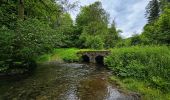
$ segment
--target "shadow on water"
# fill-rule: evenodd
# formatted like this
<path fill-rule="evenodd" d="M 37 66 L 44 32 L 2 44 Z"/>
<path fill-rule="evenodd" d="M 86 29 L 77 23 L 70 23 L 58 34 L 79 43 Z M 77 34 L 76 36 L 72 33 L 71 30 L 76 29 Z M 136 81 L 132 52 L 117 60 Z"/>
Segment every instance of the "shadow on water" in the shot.
<path fill-rule="evenodd" d="M 115 87 L 109 83 L 108 78 L 110 74 L 110 72 L 103 67 L 99 66 L 101 67 L 91 64 L 77 64 L 73 63 L 67 64 L 60 64 L 56 62 L 49 62 L 51 63 L 42 64 L 37 67 L 37 69 L 33 75 L 17 81 L 13 80 L 0 80 L 0 99 L 5 100 L 139 100 L 134 98 L 133 97 L 133 96 L 126 94 L 122 93 Z"/>

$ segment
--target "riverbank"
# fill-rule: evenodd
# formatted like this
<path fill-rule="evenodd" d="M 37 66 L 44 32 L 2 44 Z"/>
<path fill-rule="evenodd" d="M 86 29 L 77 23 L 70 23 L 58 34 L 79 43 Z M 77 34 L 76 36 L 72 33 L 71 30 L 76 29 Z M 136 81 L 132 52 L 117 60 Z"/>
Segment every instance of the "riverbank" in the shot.
<path fill-rule="evenodd" d="M 170 51 L 169 47 L 165 46 L 146 46 L 142 47 L 138 46 L 134 46 L 136 47 L 118 48 L 112 49 L 112 54 L 105 59 L 105 64 L 113 71 L 115 76 L 111 78 L 112 80 L 116 81 L 121 84 L 120 85 L 128 90 L 134 91 L 139 93 L 142 94 L 144 100 L 169 100 L 170 98 L 170 71 Z"/>
<path fill-rule="evenodd" d="M 169 47 L 165 46 L 149 46 L 151 47 L 146 46 L 142 47 L 138 46 L 134 47 L 130 47 L 122 48 L 109 49 L 113 52 L 112 53 L 111 55 L 104 59 L 105 65 L 106 65 L 110 68 L 109 69 L 113 71 L 113 77 L 111 77 L 111 80 L 115 82 L 116 81 L 124 90 L 137 92 L 141 94 L 144 100 L 169 100 L 170 96 L 169 87 L 170 59 L 170 51 Z M 69 49 L 55 49 L 53 53 L 45 55 L 42 56 L 37 59 L 38 62 L 51 61 L 55 61 L 55 60 L 59 61 L 74 62 L 78 62 L 80 59 L 76 53 L 81 50 L 76 48 L 71 48 Z"/>

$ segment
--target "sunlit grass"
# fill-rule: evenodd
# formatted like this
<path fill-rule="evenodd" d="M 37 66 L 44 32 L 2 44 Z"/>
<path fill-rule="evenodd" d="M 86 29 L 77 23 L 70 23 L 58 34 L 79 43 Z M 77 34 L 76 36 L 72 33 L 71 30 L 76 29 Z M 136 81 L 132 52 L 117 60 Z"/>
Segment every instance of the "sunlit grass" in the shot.
<path fill-rule="evenodd" d="M 78 53 L 79 49 L 73 48 L 61 48 L 57 49 L 54 49 L 52 53 L 43 55 L 37 58 L 37 62 L 43 62 L 54 61 L 58 61 L 63 62 L 61 61 L 71 62 L 75 62 L 79 61 L 79 57 L 77 55 L 77 51 Z"/>
<path fill-rule="evenodd" d="M 79 57 L 77 56 L 77 52 L 80 50 L 76 48 L 65 49 L 61 48 L 63 49 L 56 49 L 54 50 L 54 54 L 61 58 L 62 59 L 67 62 L 75 62 L 79 61 Z"/>

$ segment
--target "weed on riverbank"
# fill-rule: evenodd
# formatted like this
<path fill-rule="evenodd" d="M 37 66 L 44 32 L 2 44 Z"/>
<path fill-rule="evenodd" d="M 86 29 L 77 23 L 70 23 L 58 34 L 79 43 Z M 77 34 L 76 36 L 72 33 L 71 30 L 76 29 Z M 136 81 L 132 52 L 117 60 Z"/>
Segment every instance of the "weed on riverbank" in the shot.
<path fill-rule="evenodd" d="M 159 89 L 151 87 L 149 82 L 148 81 L 144 81 L 131 78 L 122 78 L 114 76 L 113 76 L 109 78 L 111 79 L 110 80 L 115 83 L 116 83 L 117 87 L 118 87 L 125 92 L 129 93 L 127 92 L 131 93 L 131 91 L 136 92 L 134 93 L 139 93 L 141 95 L 141 99 L 144 100 L 170 100 L 170 93 L 164 93 L 159 90 Z"/>
<path fill-rule="evenodd" d="M 153 47 L 143 46 L 145 47 L 134 46 L 136 47 L 118 48 L 112 49 L 112 54 L 105 59 L 105 63 L 114 73 L 117 76 L 123 81 L 120 82 L 124 83 L 126 88 L 135 91 L 136 91 L 144 95 L 144 100 L 165 100 L 169 98 L 170 86 L 170 60 L 170 51 L 169 47 L 163 46 L 157 46 Z M 169 96 L 164 96 L 167 94 Z"/>

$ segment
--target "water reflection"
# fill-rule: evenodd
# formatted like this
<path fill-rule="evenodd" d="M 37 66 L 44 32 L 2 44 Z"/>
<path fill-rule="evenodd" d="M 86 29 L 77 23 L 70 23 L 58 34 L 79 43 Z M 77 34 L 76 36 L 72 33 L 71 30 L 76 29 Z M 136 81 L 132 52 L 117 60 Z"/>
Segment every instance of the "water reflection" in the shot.
<path fill-rule="evenodd" d="M 40 65 L 33 75 L 27 78 L 25 78 L 19 81 L 18 81 L 17 77 L 14 81 L 14 79 L 10 82 L 6 80 L 0 80 L 0 99 L 9 100 L 131 100 L 135 99 L 131 96 L 126 95 L 120 92 L 108 82 L 109 71 L 104 68 L 100 66 L 83 64 L 60 64 L 56 62 L 53 62 L 49 63 Z"/>

